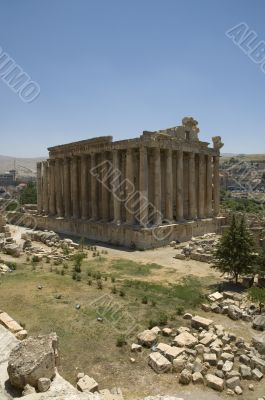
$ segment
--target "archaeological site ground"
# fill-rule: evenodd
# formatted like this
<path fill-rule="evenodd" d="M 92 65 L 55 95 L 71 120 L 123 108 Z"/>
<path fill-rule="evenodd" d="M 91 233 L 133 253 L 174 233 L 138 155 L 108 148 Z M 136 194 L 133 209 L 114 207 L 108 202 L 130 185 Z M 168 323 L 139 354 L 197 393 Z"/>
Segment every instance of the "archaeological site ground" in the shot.
<path fill-rule="evenodd" d="M 265 60 L 264 0 L 38 0 L 0 1 L 0 102 L 1 106 L 0 135 L 0 400 L 229 400 L 265 400 L 265 195 L 264 106 Z"/>

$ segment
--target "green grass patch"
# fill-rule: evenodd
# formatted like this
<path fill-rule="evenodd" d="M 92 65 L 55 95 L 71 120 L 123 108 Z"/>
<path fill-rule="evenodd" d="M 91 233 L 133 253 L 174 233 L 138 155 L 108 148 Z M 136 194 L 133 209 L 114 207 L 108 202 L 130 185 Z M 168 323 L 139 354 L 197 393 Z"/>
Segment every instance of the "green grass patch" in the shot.
<path fill-rule="evenodd" d="M 154 302 L 158 304 L 171 304 L 175 306 L 179 306 L 181 305 L 186 309 L 195 307 L 202 303 L 203 296 L 203 288 L 199 280 L 193 277 L 186 277 L 177 284 L 166 286 L 161 284 L 148 282 L 144 281 L 137 281 L 129 280 L 125 281 L 124 285 L 125 291 L 129 291 L 131 295 L 135 294 L 135 297 L 140 298 L 143 296 L 147 297 L 147 299 Z"/>
<path fill-rule="evenodd" d="M 111 268 L 117 271 L 133 276 L 146 276 L 150 274 L 152 270 L 157 270 L 163 268 L 161 266 L 155 263 L 145 264 L 139 263 L 129 260 L 121 259 L 117 259 L 119 260 L 114 260 L 111 265 Z"/>

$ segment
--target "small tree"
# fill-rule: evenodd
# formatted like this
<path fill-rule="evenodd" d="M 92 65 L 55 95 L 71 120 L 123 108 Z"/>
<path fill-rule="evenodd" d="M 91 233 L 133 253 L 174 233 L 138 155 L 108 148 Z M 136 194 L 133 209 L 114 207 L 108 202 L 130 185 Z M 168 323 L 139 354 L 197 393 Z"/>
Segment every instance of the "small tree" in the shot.
<path fill-rule="evenodd" d="M 85 238 L 82 236 L 79 243 L 79 247 L 81 252 L 85 251 L 84 250 L 85 242 Z"/>
<path fill-rule="evenodd" d="M 36 184 L 32 182 L 29 182 L 27 186 L 23 189 L 22 190 L 20 194 L 20 202 L 22 205 L 25 204 L 36 204 L 37 202 L 37 193 Z"/>
<path fill-rule="evenodd" d="M 251 271 L 251 265 L 253 261 L 253 256 L 254 244 L 247 227 L 243 216 L 240 222 L 237 221 L 234 214 L 229 229 L 225 232 L 220 240 L 214 253 L 214 263 L 213 268 L 217 269 L 224 274 L 226 273 L 231 274 L 237 283 L 239 275 L 245 274 Z"/>
<path fill-rule="evenodd" d="M 80 252 L 78 253 L 73 256 L 74 262 L 74 268 L 75 272 L 79 273 L 81 272 L 81 268 L 82 262 L 85 256 L 84 253 L 80 253 Z"/>
<path fill-rule="evenodd" d="M 253 287 L 248 291 L 248 296 L 250 300 L 251 301 L 258 304 L 259 305 L 260 313 L 261 313 L 265 305 L 265 288 Z"/>

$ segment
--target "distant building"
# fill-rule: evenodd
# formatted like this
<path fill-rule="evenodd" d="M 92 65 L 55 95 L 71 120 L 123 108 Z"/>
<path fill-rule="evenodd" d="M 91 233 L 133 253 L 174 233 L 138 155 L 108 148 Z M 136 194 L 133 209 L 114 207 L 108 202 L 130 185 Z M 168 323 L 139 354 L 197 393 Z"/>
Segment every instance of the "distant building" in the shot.
<path fill-rule="evenodd" d="M 16 183 L 16 170 L 9 170 L 11 171 L 1 174 L 0 175 L 0 186 L 6 187 L 9 186 L 14 186 Z"/>

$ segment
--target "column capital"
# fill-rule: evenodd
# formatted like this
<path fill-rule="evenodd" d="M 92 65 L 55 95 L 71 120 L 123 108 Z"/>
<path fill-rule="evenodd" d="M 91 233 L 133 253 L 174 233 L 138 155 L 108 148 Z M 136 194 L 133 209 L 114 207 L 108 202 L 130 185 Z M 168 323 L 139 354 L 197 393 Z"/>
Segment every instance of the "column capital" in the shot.
<path fill-rule="evenodd" d="M 143 145 L 142 144 L 139 148 L 139 151 L 142 153 L 146 153 L 147 151 L 147 147 Z"/>

